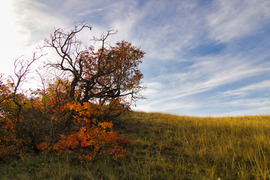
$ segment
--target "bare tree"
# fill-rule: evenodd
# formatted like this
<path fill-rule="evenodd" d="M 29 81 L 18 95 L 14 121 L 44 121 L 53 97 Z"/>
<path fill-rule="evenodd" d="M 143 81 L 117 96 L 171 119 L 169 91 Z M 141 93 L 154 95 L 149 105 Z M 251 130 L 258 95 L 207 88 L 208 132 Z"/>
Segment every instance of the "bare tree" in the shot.
<path fill-rule="evenodd" d="M 143 76 L 138 67 L 145 53 L 139 49 L 124 41 L 116 43 L 116 46 L 106 46 L 105 42 L 109 36 L 116 33 L 112 31 L 109 31 L 99 39 L 97 38 L 93 39 L 97 42 L 101 42 L 101 46 L 96 52 L 93 46 L 90 47 L 84 50 L 81 49 L 82 42 L 77 39 L 77 34 L 84 30 L 91 30 L 92 28 L 87 24 L 82 24 L 75 27 L 76 28 L 66 34 L 63 29 L 57 29 L 51 34 L 50 38 L 45 40 L 46 46 L 54 48 L 61 59 L 55 63 L 51 64 L 54 67 L 71 75 L 71 80 L 69 96 L 71 100 L 75 100 L 80 103 L 92 101 L 98 99 L 100 104 L 104 104 L 112 98 L 123 97 L 129 97 L 133 100 L 142 97 L 137 94 L 143 88 L 140 84 Z"/>
<path fill-rule="evenodd" d="M 25 81 L 26 77 L 30 70 L 30 66 L 36 61 L 38 60 L 45 55 L 42 51 L 42 48 L 39 47 L 38 49 L 39 50 L 34 53 L 33 54 L 32 60 L 28 61 L 22 59 L 22 57 L 17 58 L 14 62 L 14 70 L 15 78 L 10 77 L 13 81 L 14 86 L 13 95 L 13 101 L 17 106 L 18 107 L 17 114 L 17 120 L 19 120 L 20 114 L 22 109 L 22 105 L 20 101 L 20 97 L 17 95 L 20 85 Z"/>

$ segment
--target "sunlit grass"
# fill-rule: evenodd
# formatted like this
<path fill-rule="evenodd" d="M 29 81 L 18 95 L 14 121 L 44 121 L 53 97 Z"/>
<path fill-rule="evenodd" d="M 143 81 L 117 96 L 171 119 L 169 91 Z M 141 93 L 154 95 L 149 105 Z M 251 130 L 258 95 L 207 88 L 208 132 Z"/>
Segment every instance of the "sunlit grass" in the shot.
<path fill-rule="evenodd" d="M 127 153 L 126 160 L 120 160 L 114 161 L 109 158 L 105 157 L 94 163 L 79 162 L 75 163 L 67 159 L 61 159 L 45 156 L 41 156 L 30 158 L 24 162 L 20 160 L 15 160 L 9 163 L 4 163 L 0 165 L 0 176 L 3 179 L 219 179 L 270 179 L 270 116 L 255 116 L 212 118 L 208 117 L 204 118 L 171 115 L 159 113 L 129 112 L 114 120 L 116 129 L 123 130 L 123 136 L 130 136 L 133 140 L 127 147 Z"/>
<path fill-rule="evenodd" d="M 145 168 L 149 170 L 149 174 L 156 175 L 160 174 L 161 178 L 171 177 L 172 179 L 179 178 L 208 178 L 212 179 L 223 178 L 228 178 L 237 179 L 242 178 L 247 179 L 251 178 L 264 179 L 270 178 L 270 116 L 256 116 L 213 118 L 184 117 L 158 113 L 129 113 L 122 117 L 121 121 L 122 125 L 126 127 L 128 134 L 134 139 L 133 146 L 133 151 L 137 156 L 133 154 L 131 157 L 136 158 L 141 161 L 145 161 Z"/>

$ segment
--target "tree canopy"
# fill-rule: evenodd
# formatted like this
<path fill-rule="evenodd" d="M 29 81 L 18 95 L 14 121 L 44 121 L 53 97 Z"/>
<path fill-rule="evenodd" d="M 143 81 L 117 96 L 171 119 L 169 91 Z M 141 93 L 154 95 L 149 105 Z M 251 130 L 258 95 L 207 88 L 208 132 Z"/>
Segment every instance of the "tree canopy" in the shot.
<path fill-rule="evenodd" d="M 66 72 L 72 76 L 69 95 L 71 99 L 82 103 L 91 101 L 95 98 L 98 98 L 100 103 L 104 104 L 108 99 L 113 98 L 129 96 L 134 100 L 140 97 L 136 95 L 143 88 L 140 84 L 143 76 L 138 67 L 145 53 L 138 48 L 125 41 L 117 42 L 115 46 L 108 46 L 107 48 L 105 42 L 109 36 L 114 34 L 110 31 L 99 39 L 94 40 L 101 42 L 101 47 L 95 51 L 95 47 L 91 46 L 87 49 L 81 50 L 81 41 L 77 39 L 76 35 L 85 29 L 91 30 L 91 26 L 85 25 L 77 26 L 77 27 L 69 33 L 65 33 L 62 29 L 58 29 L 51 35 L 50 39 L 46 39 L 46 45 L 55 49 L 60 58 L 60 59 L 57 63 L 53 63 L 52 66 L 62 71 Z"/>

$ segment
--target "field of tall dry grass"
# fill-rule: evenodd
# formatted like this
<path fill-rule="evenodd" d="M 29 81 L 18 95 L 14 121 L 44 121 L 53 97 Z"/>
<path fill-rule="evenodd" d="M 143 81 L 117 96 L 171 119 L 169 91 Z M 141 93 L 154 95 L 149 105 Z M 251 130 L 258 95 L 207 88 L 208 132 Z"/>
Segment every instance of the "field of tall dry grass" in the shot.
<path fill-rule="evenodd" d="M 25 161 L 19 160 L 14 160 L 0 164 L 0 176 L 3 179 L 270 179 L 270 116 L 252 116 L 216 118 L 208 117 L 201 118 L 197 117 L 180 116 L 158 113 L 129 112 L 122 115 L 113 121 L 115 125 L 115 130 L 121 130 L 124 137 L 131 137 L 132 141 L 127 147 L 126 160 L 113 160 L 108 157 L 104 157 L 96 162 L 72 162 L 67 158 L 61 159 L 45 155 L 29 157 Z"/>

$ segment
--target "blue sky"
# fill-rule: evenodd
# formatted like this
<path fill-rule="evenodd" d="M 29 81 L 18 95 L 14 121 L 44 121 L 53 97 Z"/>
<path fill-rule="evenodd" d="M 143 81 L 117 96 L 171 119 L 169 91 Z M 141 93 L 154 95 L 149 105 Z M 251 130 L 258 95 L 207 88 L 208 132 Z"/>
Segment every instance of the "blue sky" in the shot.
<path fill-rule="evenodd" d="M 147 52 L 140 68 L 144 75 L 143 83 L 147 88 L 142 94 L 147 95 L 147 100 L 140 100 L 134 109 L 149 112 L 162 112 L 182 115 L 201 116 L 255 115 L 270 114 L 270 0 L 147 0 L 118 0 L 112 1 L 104 0 L 8 0 L 1 2 L 0 11 L 2 26 L 0 36 L 1 36 L 0 49 L 1 63 L 0 72 L 7 74 L 12 74 L 14 59 L 22 55 L 26 57 L 32 53 L 38 44 L 43 44 L 43 40 L 56 28 L 60 27 L 70 30 L 78 23 L 84 22 L 90 24 L 94 30 L 89 34 L 84 34 L 85 40 L 90 39 L 94 36 L 98 36 L 110 29 L 118 30 L 118 34 L 108 39 L 113 45 L 116 41 L 127 40 Z"/>

